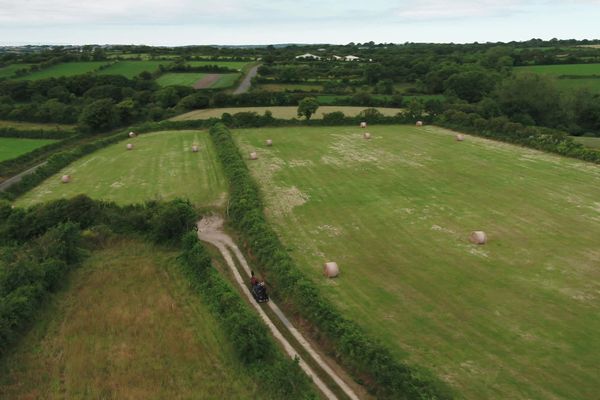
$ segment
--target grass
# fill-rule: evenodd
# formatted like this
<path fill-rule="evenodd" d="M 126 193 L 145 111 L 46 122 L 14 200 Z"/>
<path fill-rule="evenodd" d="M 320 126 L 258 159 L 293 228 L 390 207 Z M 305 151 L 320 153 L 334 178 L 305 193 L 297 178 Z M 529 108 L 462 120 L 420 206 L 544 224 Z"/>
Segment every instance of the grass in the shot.
<path fill-rule="evenodd" d="M 349 95 L 317 95 L 316 97 L 319 103 L 323 105 L 330 105 L 341 99 L 347 99 L 353 97 L 350 93 Z M 405 103 L 409 101 L 414 98 L 422 101 L 426 101 L 431 99 L 442 100 L 446 97 L 443 95 L 402 95 L 403 100 Z M 393 97 L 391 95 L 374 94 L 370 96 L 375 99 L 382 100 L 389 100 Z"/>
<path fill-rule="evenodd" d="M 583 145 L 591 148 L 600 149 L 600 137 L 581 137 L 573 136 L 572 138 L 577 142 L 583 144 Z"/>
<path fill-rule="evenodd" d="M 187 198 L 195 205 L 221 205 L 225 195 L 226 185 L 220 167 L 215 158 L 214 150 L 206 132 L 198 131 L 178 131 L 147 134 L 105 148 L 83 158 L 68 166 L 17 200 L 17 205 L 24 206 L 59 198 L 67 198 L 82 193 L 86 194 L 93 198 L 114 201 L 120 204 L 140 203 L 148 200 L 159 199 L 169 200 L 178 197 Z M 73 180 L 68 184 L 61 184 L 60 177 L 65 174 L 71 175 Z M 199 152 L 193 154 L 190 149 L 193 143 L 199 145 Z M 132 143 L 136 147 L 131 151 L 126 151 L 126 143 Z"/>
<path fill-rule="evenodd" d="M 242 61 L 186 61 L 186 64 L 190 65 L 194 67 L 203 66 L 208 66 L 217 65 L 221 67 L 225 67 L 241 71 L 250 62 Z"/>
<path fill-rule="evenodd" d="M 7 66 L 0 68 L 0 78 L 9 78 L 13 77 L 16 71 L 22 69 L 30 67 L 31 64 L 12 64 Z"/>
<path fill-rule="evenodd" d="M 159 65 L 163 64 L 164 65 L 168 64 L 168 62 L 162 61 L 119 61 L 107 68 L 100 71 L 99 70 L 99 74 L 110 75 L 121 75 L 126 77 L 130 79 L 136 77 L 141 73 L 146 71 L 151 73 L 158 70 Z"/>
<path fill-rule="evenodd" d="M 223 113 L 227 113 L 234 114 L 240 112 L 256 112 L 263 115 L 266 110 L 270 110 L 275 118 L 289 119 L 293 118 L 297 118 L 297 107 L 293 106 L 277 106 L 275 107 L 250 107 L 224 108 L 197 110 L 186 113 L 172 118 L 172 120 L 189 120 L 214 118 L 220 118 Z M 349 116 L 355 116 L 368 107 L 336 106 L 321 106 L 312 118 L 317 119 L 322 118 L 324 113 L 330 113 L 336 111 L 340 111 Z M 391 108 L 376 108 L 385 115 L 393 116 L 402 110 L 401 109 Z"/>
<path fill-rule="evenodd" d="M 205 73 L 167 73 L 162 75 L 156 80 L 159 85 L 164 86 L 180 85 L 183 86 L 192 86 L 198 81 L 208 74 Z"/>
<path fill-rule="evenodd" d="M 588 78 L 568 79 L 570 78 L 558 79 L 562 75 L 578 75 L 583 76 L 600 75 L 600 64 L 569 64 L 565 65 L 547 65 L 520 67 L 516 67 L 515 72 L 520 73 L 527 72 L 541 74 L 555 79 L 555 83 L 559 89 L 564 91 L 582 89 L 587 89 L 594 93 L 600 93 L 600 78 Z"/>
<path fill-rule="evenodd" d="M 4 120 L 0 120 L 0 128 L 8 127 L 13 128 L 20 130 L 32 130 L 63 131 L 75 131 L 75 125 L 68 124 L 48 123 L 25 122 L 17 121 Z"/>
<path fill-rule="evenodd" d="M 89 62 L 78 62 L 60 63 L 38 71 L 31 73 L 19 78 L 21 80 L 35 80 L 51 78 L 63 77 L 79 75 L 93 72 L 98 70 L 103 65 L 108 63 L 105 61 L 93 61 Z"/>
<path fill-rule="evenodd" d="M 125 239 L 92 254 L 78 270 L 74 271 L 66 289 L 51 298 L 40 319 L 13 352 L 5 357 L 0 364 L 0 398 L 21 399 L 43 398 L 48 399 L 123 399 L 127 398 L 148 399 L 178 398 L 183 399 L 237 399 L 264 398 L 257 387 L 236 359 L 230 344 L 215 320 L 181 274 L 176 258 L 177 252 L 158 249 L 142 242 Z"/>
<path fill-rule="evenodd" d="M 451 132 L 436 127 L 375 126 L 368 128 L 374 139 L 365 141 L 359 128 L 339 127 L 257 129 L 234 132 L 244 154 L 256 149 L 260 158 L 248 164 L 264 192 L 267 215 L 301 269 L 349 317 L 410 362 L 432 369 L 464 398 L 590 399 L 600 391 L 596 370 L 600 348 L 600 318 L 600 246 L 600 169 L 595 165 L 470 136 L 463 142 L 456 142 Z M 333 281 L 322 278 L 321 269 L 324 261 L 337 261 L 342 275 Z M 487 231 L 490 242 L 482 247 L 470 244 L 467 239 L 472 229 Z M 273 138 L 273 148 L 263 147 L 266 138 Z"/>
<path fill-rule="evenodd" d="M 6 160 L 15 158 L 23 154 L 25 154 L 40 147 L 56 142 L 56 140 L 44 139 L 35 139 L 13 138 L 0 138 L 0 162 Z"/>
<path fill-rule="evenodd" d="M 229 74 L 222 74 L 216 82 L 209 87 L 212 89 L 223 89 L 228 88 L 234 85 L 237 81 L 240 76 L 240 74 L 236 73 L 233 73 Z"/>
<path fill-rule="evenodd" d="M 563 65 L 542 65 L 519 67 L 515 67 L 515 72 L 530 72 L 557 77 L 563 75 L 600 75 L 600 64 L 567 64 Z"/>
<path fill-rule="evenodd" d="M 167 73 L 162 75 L 157 79 L 157 83 L 162 86 L 182 85 L 183 86 L 192 86 L 197 82 L 205 77 L 209 73 L 195 73 Z M 231 87 L 237 80 L 240 74 L 236 73 L 230 74 L 220 74 L 219 79 L 212 84 L 209 88 L 212 89 L 219 89 Z"/>
<path fill-rule="evenodd" d="M 308 92 L 315 91 L 321 91 L 323 87 L 317 84 L 291 84 L 275 83 L 270 84 L 261 84 L 256 87 L 256 91 L 276 92 L 287 91 L 304 91 Z"/>

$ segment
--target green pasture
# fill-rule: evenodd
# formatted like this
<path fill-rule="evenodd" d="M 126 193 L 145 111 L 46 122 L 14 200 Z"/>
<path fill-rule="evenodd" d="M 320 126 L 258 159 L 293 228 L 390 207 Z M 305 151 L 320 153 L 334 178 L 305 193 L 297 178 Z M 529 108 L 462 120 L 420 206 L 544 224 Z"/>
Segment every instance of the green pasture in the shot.
<path fill-rule="evenodd" d="M 101 66 L 108 63 L 105 61 L 92 61 L 90 62 L 76 62 L 60 63 L 38 71 L 36 71 L 19 78 L 21 80 L 37 80 L 42 79 L 63 77 L 79 75 L 97 71 Z"/>
<path fill-rule="evenodd" d="M 14 138 L 6 138 L 0 137 L 0 161 L 12 159 L 32 151 L 40 147 L 56 142 L 56 140 L 46 139 L 36 139 Z"/>
<path fill-rule="evenodd" d="M 267 216 L 300 268 L 344 314 L 409 362 L 429 368 L 455 389 L 461 399 L 592 399 L 599 393 L 598 362 L 600 347 L 600 172 L 599 166 L 471 136 L 461 143 L 455 140 L 454 133 L 437 127 L 374 126 L 367 128 L 373 139 L 365 140 L 359 127 L 294 127 L 239 130 L 234 133 L 243 155 L 256 150 L 259 160 L 247 162 L 264 193 Z M 337 261 L 341 271 L 339 278 L 329 280 L 322 276 L 322 264 L 328 261 Z M 484 245 L 472 245 L 467 238 L 473 230 L 485 230 L 490 241 Z M 273 139 L 273 147 L 265 147 L 265 139 Z"/>
<path fill-rule="evenodd" d="M 273 107 L 243 107 L 221 108 L 197 110 L 182 114 L 171 119 L 175 121 L 216 118 L 220 118 L 225 113 L 235 114 L 241 112 L 255 112 L 261 115 L 267 110 L 271 111 L 275 118 L 287 119 L 298 118 L 297 113 L 297 107 L 291 106 L 277 106 Z M 321 119 L 324 113 L 329 113 L 337 111 L 341 111 L 348 116 L 353 116 L 357 115 L 368 107 L 338 106 L 321 106 L 313 116 L 312 119 Z M 383 114 L 389 116 L 393 116 L 402 111 L 402 109 L 392 108 L 376 108 Z"/>
<path fill-rule="evenodd" d="M 243 61 L 221 61 L 223 60 L 215 61 L 208 61 L 186 61 L 186 64 L 194 67 L 205 66 L 211 66 L 216 65 L 221 67 L 225 67 L 241 71 L 245 67 L 251 62 Z"/>
<path fill-rule="evenodd" d="M 22 121 L 0 120 L 0 128 L 13 128 L 19 130 L 35 130 L 58 131 L 74 131 L 76 126 L 71 124 L 46 123 L 28 122 Z"/>
<path fill-rule="evenodd" d="M 171 86 L 175 85 L 188 86 L 192 86 L 198 81 L 208 74 L 204 73 L 196 73 L 193 72 L 189 73 L 166 73 L 162 75 L 156 80 L 159 85 L 164 86 Z"/>
<path fill-rule="evenodd" d="M 9 78 L 13 77 L 17 70 L 18 70 L 30 67 L 31 64 L 11 64 L 0 68 L 0 78 Z"/>
<path fill-rule="evenodd" d="M 135 77 L 139 75 L 140 73 L 145 72 L 153 73 L 157 70 L 161 64 L 165 65 L 169 63 L 166 61 L 118 61 L 109 67 L 98 72 L 99 74 L 110 75 L 121 75 L 126 77 L 130 79 Z"/>
<path fill-rule="evenodd" d="M 159 249 L 138 241 L 124 239 L 92 254 L 72 275 L 61 292 L 44 301 L 46 306 L 38 319 L 12 352 L 0 361 L 0 399 L 165 399 L 169 398 L 192 399 L 266 399 L 259 389 L 260 382 L 254 382 L 237 359 L 231 344 L 213 316 L 182 274 L 176 252 Z"/>
<path fill-rule="evenodd" d="M 573 90 L 586 89 L 594 93 L 600 93 L 600 69 L 600 64 L 568 64 L 564 65 L 547 65 L 520 67 L 516 67 L 515 70 L 518 74 L 526 72 L 544 75 L 555 79 L 554 81 L 558 88 L 564 91 Z M 559 78 L 563 75 L 582 76 L 581 78 Z M 583 77 L 595 75 L 599 77 L 592 77 L 584 78 Z"/>
<path fill-rule="evenodd" d="M 225 198 L 226 185 L 219 165 L 216 161 L 214 151 L 206 131 L 177 131 L 146 134 L 113 145 L 95 152 L 69 165 L 17 200 L 16 205 L 25 206 L 54 199 L 71 197 L 83 193 L 93 198 L 114 201 L 120 204 L 139 203 L 150 200 L 169 200 L 177 197 L 186 198 L 196 205 L 222 205 Z M 69 175 L 73 178 L 69 184 L 61 183 L 61 175 Z M 193 144 L 199 145 L 199 150 L 196 154 L 190 150 Z M 126 150 L 126 143 L 134 144 L 133 150 Z"/>

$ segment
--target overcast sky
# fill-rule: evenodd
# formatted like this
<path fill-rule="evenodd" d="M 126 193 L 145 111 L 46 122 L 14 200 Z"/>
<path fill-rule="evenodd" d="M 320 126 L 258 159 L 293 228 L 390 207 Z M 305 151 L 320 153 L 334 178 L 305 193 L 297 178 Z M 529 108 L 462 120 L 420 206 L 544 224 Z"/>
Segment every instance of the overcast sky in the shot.
<path fill-rule="evenodd" d="M 0 0 L 0 44 L 138 44 L 161 45 L 216 44 L 332 43 L 365 42 L 474 42 L 562 38 L 600 38 L 600 0 L 448 0 L 259 0 Z"/>

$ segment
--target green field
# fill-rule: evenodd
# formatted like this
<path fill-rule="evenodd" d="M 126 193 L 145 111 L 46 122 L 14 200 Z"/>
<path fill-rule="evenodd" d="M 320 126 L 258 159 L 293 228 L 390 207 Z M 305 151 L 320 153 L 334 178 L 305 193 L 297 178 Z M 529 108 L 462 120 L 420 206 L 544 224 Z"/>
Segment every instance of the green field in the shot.
<path fill-rule="evenodd" d="M 147 134 L 133 139 L 129 139 L 93 153 L 71 164 L 17 200 L 17 205 L 24 206 L 59 198 L 71 197 L 83 193 L 93 198 L 115 201 L 120 204 L 139 203 L 149 200 L 168 200 L 178 197 L 187 198 L 195 205 L 221 205 L 225 195 L 226 185 L 219 164 L 215 161 L 214 150 L 206 132 L 198 131 L 179 131 Z M 60 183 L 60 177 L 65 174 L 72 175 L 72 181 L 67 184 Z M 192 144 L 199 144 L 199 152 L 191 153 Z M 126 143 L 134 143 L 134 149 L 130 151 L 126 150 Z"/>
<path fill-rule="evenodd" d="M 241 71 L 245 66 L 249 64 L 249 62 L 241 61 L 186 61 L 186 64 L 190 65 L 194 67 L 203 66 L 208 66 L 217 65 L 221 67 L 225 67 Z"/>
<path fill-rule="evenodd" d="M 29 74 L 19 78 L 21 80 L 37 80 L 42 79 L 64 77 L 84 74 L 96 71 L 103 65 L 108 63 L 105 61 L 93 61 L 91 62 L 78 62 L 60 63 L 38 71 Z"/>
<path fill-rule="evenodd" d="M 14 158 L 43 146 L 56 142 L 56 140 L 46 139 L 35 139 L 13 138 L 0 138 L 0 161 L 2 161 Z"/>
<path fill-rule="evenodd" d="M 535 73 L 555 78 L 555 83 L 559 89 L 566 91 L 567 90 L 587 89 L 591 92 L 596 93 L 600 93 L 600 78 L 575 78 L 577 79 L 564 78 L 558 79 L 562 75 L 574 75 L 587 76 L 596 75 L 600 76 L 600 64 L 571 64 L 567 65 L 544 65 L 538 66 L 516 67 L 515 70 L 518 74 L 526 72 Z"/>
<path fill-rule="evenodd" d="M 76 126 L 69 124 L 47 123 L 26 122 L 18 121 L 4 120 L 0 120 L 0 128 L 8 127 L 13 128 L 20 130 L 32 130 L 63 131 L 74 131 Z"/>
<path fill-rule="evenodd" d="M 297 113 L 297 107 L 291 106 L 279 106 L 275 107 L 248 107 L 224 108 L 197 110 L 186 113 L 172 118 L 172 120 L 178 121 L 183 120 L 189 120 L 215 118 L 220 118 L 223 113 L 227 113 L 234 114 L 240 112 L 255 112 L 262 115 L 267 110 L 271 111 L 274 117 L 285 119 L 298 118 Z M 321 106 L 313 116 L 312 119 L 321 119 L 324 113 L 329 113 L 337 111 L 341 111 L 348 116 L 353 116 L 357 115 L 367 107 L 337 106 Z M 394 115 L 403 110 L 394 108 L 377 108 L 382 114 L 390 116 Z"/>
<path fill-rule="evenodd" d="M 233 73 L 229 74 L 221 74 L 220 78 L 212 85 L 209 87 L 212 89 L 225 89 L 233 86 L 236 82 L 240 76 L 240 74 L 236 73 Z"/>
<path fill-rule="evenodd" d="M 130 79 L 136 77 L 141 73 L 146 71 L 151 73 L 158 70 L 159 65 L 163 64 L 164 65 L 168 64 L 168 62 L 162 61 L 119 61 L 107 68 L 100 71 L 99 70 L 99 74 L 110 75 L 121 75 L 126 77 Z"/>
<path fill-rule="evenodd" d="M 253 129 L 234 132 L 243 154 L 257 150 L 259 159 L 248 163 L 264 192 L 267 215 L 300 268 L 348 316 L 409 361 L 432 370 L 458 392 L 461 399 L 592 399 L 599 393 L 598 358 L 600 351 L 600 172 L 599 166 L 471 136 L 457 143 L 452 133 L 437 127 L 375 126 L 367 128 L 374 138 L 364 141 L 360 128 L 340 127 Z M 333 281 L 323 278 L 321 270 L 324 261 L 337 261 L 342 275 Z M 468 237 L 472 230 L 486 230 L 490 243 L 480 246 L 469 244 Z M 264 147 L 266 138 L 273 139 L 273 147 Z"/>
<path fill-rule="evenodd" d="M 190 73 L 167 73 L 162 75 L 157 79 L 157 83 L 162 86 L 182 85 L 183 86 L 192 86 L 197 82 L 209 74 L 205 73 L 196 73 L 192 72 Z M 221 89 L 231 87 L 236 81 L 240 75 L 236 73 L 232 74 L 219 74 L 220 78 L 207 88 L 214 89 Z"/>
<path fill-rule="evenodd" d="M 156 80 L 159 85 L 164 86 L 171 86 L 175 85 L 188 86 L 192 86 L 202 78 L 208 74 L 205 73 L 167 73 L 162 75 Z"/>
<path fill-rule="evenodd" d="M 577 142 L 583 144 L 583 145 L 591 148 L 600 149 L 600 137 L 581 137 L 573 136 L 575 137 L 571 137 Z"/>
<path fill-rule="evenodd" d="M 231 345 L 217 322 L 180 272 L 176 252 L 162 250 L 134 240 L 121 240 L 106 249 L 95 252 L 72 275 L 66 288 L 48 301 L 43 314 L 13 352 L 4 357 L 0 365 L 0 398 L 7 399 L 235 399 L 264 398 L 235 356 Z"/>
<path fill-rule="evenodd" d="M 7 66 L 0 68 L 0 78 L 9 78 L 13 77 L 16 71 L 22 69 L 27 68 L 32 64 L 12 64 Z"/>
<path fill-rule="evenodd" d="M 600 64 L 566 64 L 564 65 L 542 65 L 519 67 L 513 68 L 517 72 L 529 72 L 547 75 L 557 77 L 563 75 L 600 75 Z"/>

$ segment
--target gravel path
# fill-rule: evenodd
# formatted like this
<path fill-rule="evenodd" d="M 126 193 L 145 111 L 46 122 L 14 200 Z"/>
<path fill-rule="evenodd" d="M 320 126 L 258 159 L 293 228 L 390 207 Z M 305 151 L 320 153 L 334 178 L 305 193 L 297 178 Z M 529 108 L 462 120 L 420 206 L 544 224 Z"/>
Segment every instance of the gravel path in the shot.
<path fill-rule="evenodd" d="M 251 68 L 246 75 L 243 80 L 238 87 L 233 93 L 234 94 L 241 94 L 245 93 L 250 89 L 251 85 L 251 81 L 257 74 L 258 69 L 261 65 L 258 65 Z"/>
<path fill-rule="evenodd" d="M 246 296 L 257 311 L 274 336 L 283 346 L 288 355 L 292 358 L 298 357 L 300 366 L 329 400 L 338 399 L 333 393 L 306 363 L 294 348 L 281 333 L 262 308 L 254 299 L 245 283 L 250 277 L 250 268 L 245 258 L 233 240 L 222 230 L 223 220 L 220 216 L 208 216 L 197 223 L 199 239 L 209 243 L 218 248 L 232 272 L 236 281 Z M 327 365 L 311 345 L 293 325 L 272 299 L 267 304 L 283 324 L 300 344 L 306 352 L 310 355 L 323 371 L 329 375 L 351 400 L 359 400 L 355 392 Z M 232 256 L 232 251 L 244 270 L 246 279 L 242 278 L 240 272 L 236 266 Z"/>

